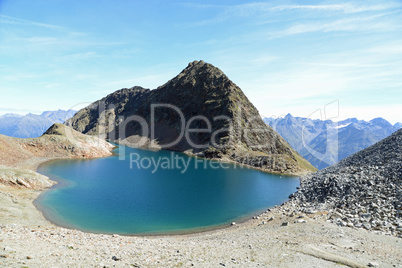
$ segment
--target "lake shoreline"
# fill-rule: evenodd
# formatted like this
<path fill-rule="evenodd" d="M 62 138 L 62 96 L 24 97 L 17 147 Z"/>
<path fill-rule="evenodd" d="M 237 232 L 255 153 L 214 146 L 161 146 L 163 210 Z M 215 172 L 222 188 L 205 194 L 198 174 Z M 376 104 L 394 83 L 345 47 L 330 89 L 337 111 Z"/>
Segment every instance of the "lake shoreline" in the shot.
<path fill-rule="evenodd" d="M 295 208 L 288 202 L 245 222 L 221 229 L 199 233 L 184 235 L 158 236 L 128 236 L 91 234 L 56 226 L 45 219 L 32 203 L 44 189 L 30 189 L 0 184 L 0 266 L 15 267 L 27 266 L 32 267 L 74 266 L 93 267 L 161 267 L 184 266 L 207 267 L 232 266 L 253 267 L 257 266 L 290 267 L 298 265 L 309 267 L 337 267 L 341 264 L 357 267 L 366 267 L 370 263 L 384 267 L 393 267 L 402 266 L 402 247 L 400 238 L 384 235 L 377 232 L 356 228 L 343 227 L 327 222 L 328 218 L 326 212 L 317 212 L 310 214 L 295 212 Z M 26 163 L 13 165 L 20 169 L 37 170 L 32 167 L 53 159 L 70 158 L 66 156 L 42 158 L 42 157 L 31 158 Z"/>
<path fill-rule="evenodd" d="M 173 152 L 183 154 L 189 157 L 197 158 L 205 160 L 216 161 L 222 163 L 226 163 L 236 165 L 242 168 L 248 168 L 260 171 L 265 173 L 283 176 L 292 176 L 301 177 L 317 171 L 307 171 L 307 170 L 290 173 L 282 173 L 278 171 L 275 171 L 260 167 L 257 167 L 249 164 L 238 162 L 225 156 L 222 158 L 206 157 L 200 156 L 192 152 L 188 151 L 180 151 L 168 150 L 164 150 L 165 151 Z M 129 143 L 119 143 L 119 141 L 114 141 L 106 140 L 109 142 L 118 146 L 122 145 L 130 148 L 142 150 L 147 151 L 159 151 L 163 150 L 157 147 L 142 146 L 138 147 L 139 146 L 133 146 Z"/>
<path fill-rule="evenodd" d="M 40 192 L 26 189 L 17 189 L 1 186 L 0 193 L 11 192 L 18 203 L 1 201 L 2 207 L 14 204 L 21 210 L 23 205 L 32 215 L 26 218 L 14 213 L 0 220 L 0 243 L 3 248 L 11 248 L 15 251 L 10 252 L 0 249 L 0 253 L 8 257 L 0 259 L 0 266 L 14 267 L 29 266 L 53 266 L 57 265 L 68 266 L 128 266 L 133 265 L 149 267 L 176 266 L 216 267 L 222 263 L 227 266 L 240 265 L 247 267 L 270 265 L 277 267 L 298 265 L 324 267 L 337 267 L 341 264 L 365 268 L 370 262 L 377 263 L 382 267 L 390 267 L 402 265 L 402 248 L 399 238 L 381 235 L 361 229 L 341 227 L 326 221 L 326 214 L 321 212 L 309 215 L 298 213 L 293 214 L 291 204 L 285 203 L 244 222 L 218 229 L 197 233 L 177 235 L 143 236 L 129 236 L 94 234 L 63 228 L 48 222 L 38 210 L 31 203 Z M 299 223 L 299 218 L 306 221 Z M 288 226 L 281 226 L 287 222 Z M 0 194 L 0 200 L 4 195 Z"/>
<path fill-rule="evenodd" d="M 229 227 L 233 224 L 242 224 L 256 217 L 262 213 L 273 208 L 274 206 L 267 206 L 239 217 L 227 221 L 222 223 L 199 227 L 192 227 L 179 230 L 155 232 L 154 231 L 141 233 L 123 233 L 111 231 L 98 231 L 76 226 L 74 224 L 70 224 L 64 220 L 49 208 L 41 204 L 41 198 L 50 191 L 64 187 L 68 187 L 72 182 L 60 178 L 44 171 L 44 169 L 41 170 L 42 167 L 56 161 L 63 161 L 63 159 L 52 159 L 38 165 L 36 171 L 41 174 L 46 176 L 57 184 L 42 191 L 40 195 L 33 201 L 33 204 L 38 211 L 42 214 L 45 219 L 55 226 L 71 229 L 78 229 L 84 232 L 96 234 L 118 234 L 122 236 L 168 236 L 185 235 L 201 233 L 224 229 Z M 230 165 L 236 166 L 240 169 L 244 169 L 255 170 L 246 165 L 242 166 L 238 163 L 226 163 Z M 203 161 L 212 162 L 222 162 L 222 160 L 218 161 L 214 159 L 208 159 L 202 158 Z M 119 156 L 118 151 L 114 150 L 113 155 L 107 157 Z M 287 198 L 275 205 L 278 205 L 287 201 Z M 184 156 L 194 158 L 194 157 L 178 152 Z M 177 152 L 166 151 L 166 153 L 172 154 Z M 290 175 L 282 175 L 285 177 L 295 177 Z M 139 149 L 139 150 L 147 152 L 148 150 Z M 265 171 L 264 173 L 273 174 Z M 300 182 L 299 178 L 296 179 Z M 139 148 L 135 148 L 136 151 Z"/>
<path fill-rule="evenodd" d="M 370 262 L 378 262 L 383 268 L 402 264 L 400 239 L 371 232 L 361 229 L 341 227 L 326 221 L 326 214 L 322 212 L 311 214 L 297 213 L 293 214 L 291 206 L 286 203 L 261 214 L 256 218 L 228 227 L 190 234 L 149 236 L 127 236 L 111 234 L 94 234 L 61 227 L 30 218 L 29 224 L 16 218 L 8 223 L 0 222 L 0 244 L 5 248 L 11 248 L 15 251 L 6 254 L 7 258 L 0 258 L 0 266 L 17 267 L 15 264 L 30 266 L 43 265 L 48 267 L 56 265 L 69 266 L 129 266 L 135 264 L 142 267 L 175 266 L 198 266 L 202 267 L 218 266 L 223 262 L 226 266 L 241 265 L 247 267 L 253 267 L 257 265 L 290 266 L 301 263 L 305 266 L 336 267 L 340 264 L 364 267 Z"/>

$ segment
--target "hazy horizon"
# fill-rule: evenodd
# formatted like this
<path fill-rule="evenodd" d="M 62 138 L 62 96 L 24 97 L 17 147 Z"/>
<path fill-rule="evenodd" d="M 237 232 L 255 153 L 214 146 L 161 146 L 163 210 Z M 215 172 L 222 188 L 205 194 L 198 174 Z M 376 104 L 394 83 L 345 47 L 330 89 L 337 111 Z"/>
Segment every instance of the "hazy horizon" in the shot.
<path fill-rule="evenodd" d="M 19 110 L 1 111 L 1 108 L 0 111 L 0 116 L 2 116 L 8 114 L 15 114 L 23 116 L 29 114 L 40 115 L 44 112 L 49 111 L 54 111 L 61 110 L 68 111 L 72 110 L 77 111 L 79 110 L 71 109 L 59 109 L 53 110 L 33 111 Z M 286 116 L 287 114 L 280 115 L 278 116 L 274 115 L 272 116 L 261 114 L 259 115 L 263 118 L 282 118 Z M 302 116 L 291 114 L 294 117 L 298 117 L 316 119 L 327 120 L 322 118 L 318 116 L 309 116 L 311 117 Z M 333 121 L 334 122 L 342 121 L 343 120 L 352 118 L 356 118 L 357 117 L 350 117 L 342 118 L 338 117 L 340 118 L 334 118 L 328 119 Z M 358 120 L 363 120 L 368 122 L 374 119 L 380 117 L 374 117 L 376 118 L 367 119 L 357 118 Z M 384 118 L 383 118 L 393 125 L 397 123 L 402 123 L 402 121 L 399 121 L 393 122 Z"/>

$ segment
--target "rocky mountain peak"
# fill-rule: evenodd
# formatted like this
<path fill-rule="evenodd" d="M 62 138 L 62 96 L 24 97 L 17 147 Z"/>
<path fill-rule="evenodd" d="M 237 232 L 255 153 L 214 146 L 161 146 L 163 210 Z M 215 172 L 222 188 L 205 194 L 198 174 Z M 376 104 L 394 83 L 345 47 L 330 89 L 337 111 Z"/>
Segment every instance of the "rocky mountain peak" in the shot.
<path fill-rule="evenodd" d="M 201 91 L 205 91 L 207 89 L 219 90 L 223 89 L 229 85 L 233 84 L 225 74 L 218 68 L 212 65 L 201 60 L 202 61 L 194 61 L 188 64 L 188 66 L 178 75 L 169 81 L 164 85 L 158 88 L 175 88 L 181 90 L 185 89 L 189 89 Z"/>
<path fill-rule="evenodd" d="M 181 72 L 182 74 L 194 76 L 207 73 L 209 72 L 212 73 L 218 73 L 223 74 L 223 73 L 220 69 L 216 67 L 211 64 L 207 63 L 202 60 L 198 61 L 196 60 L 197 61 L 190 62 L 186 68 Z"/>
<path fill-rule="evenodd" d="M 390 123 L 386 120 L 382 118 L 375 118 L 371 120 L 370 121 L 371 124 L 378 125 L 384 127 L 392 127 L 392 124 Z"/>
<path fill-rule="evenodd" d="M 194 60 L 194 61 L 189 63 L 188 66 L 189 67 L 191 67 L 202 66 L 206 64 L 203 60 L 197 61 L 199 60 Z"/>
<path fill-rule="evenodd" d="M 12 117 L 19 118 L 24 116 L 19 114 L 13 113 L 9 113 L 5 114 L 1 116 L 0 117 L 7 118 L 14 118 Z"/>
<path fill-rule="evenodd" d="M 214 158 L 227 159 L 271 171 L 293 174 L 299 172 L 303 173 L 314 168 L 291 148 L 275 131 L 263 122 L 258 111 L 238 86 L 229 79 L 219 68 L 203 61 L 193 61 L 175 77 L 153 91 L 137 88 L 119 90 L 94 103 L 77 113 L 67 124 L 82 133 L 102 136 L 116 142 L 134 147 L 151 147 L 184 152 L 208 158 Z M 129 118 L 142 118 L 140 122 Z M 102 113 L 101 104 L 107 108 Z"/>
<path fill-rule="evenodd" d="M 54 135 L 65 136 L 66 134 L 66 130 L 67 126 L 64 125 L 59 123 L 55 123 L 46 131 L 45 131 L 43 135 Z"/>

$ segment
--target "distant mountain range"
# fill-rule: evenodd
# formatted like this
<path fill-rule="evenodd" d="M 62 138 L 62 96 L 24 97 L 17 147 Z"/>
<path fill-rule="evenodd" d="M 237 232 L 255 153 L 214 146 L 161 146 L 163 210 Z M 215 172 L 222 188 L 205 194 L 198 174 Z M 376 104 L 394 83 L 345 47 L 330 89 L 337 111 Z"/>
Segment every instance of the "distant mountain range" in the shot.
<path fill-rule="evenodd" d="M 62 110 L 58 110 L 56 111 L 46 111 L 39 115 L 34 114 L 20 115 L 11 113 L 0 116 L 0 134 L 13 137 L 22 138 L 33 138 L 41 136 L 47 129 L 55 123 L 63 123 L 77 112 L 73 110 L 66 111 Z"/>
<path fill-rule="evenodd" d="M 320 170 L 331 165 L 348 156 L 368 147 L 390 135 L 402 127 L 401 122 L 393 125 L 383 118 L 376 118 L 368 122 L 363 120 L 352 118 L 337 122 L 329 120 L 315 120 L 299 117 L 293 117 L 290 113 L 284 117 L 280 118 L 262 118 L 268 124 L 276 131 L 297 151 L 312 164 Z"/>

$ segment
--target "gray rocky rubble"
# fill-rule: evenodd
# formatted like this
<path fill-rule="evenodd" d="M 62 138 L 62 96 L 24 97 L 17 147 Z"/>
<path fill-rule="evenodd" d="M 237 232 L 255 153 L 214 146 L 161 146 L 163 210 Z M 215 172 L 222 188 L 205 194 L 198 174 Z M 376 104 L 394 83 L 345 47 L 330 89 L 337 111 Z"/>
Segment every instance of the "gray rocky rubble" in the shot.
<path fill-rule="evenodd" d="M 290 196 L 290 203 L 305 212 L 317 210 L 329 210 L 328 220 L 342 226 L 362 228 L 369 230 L 377 230 L 384 233 L 402 237 L 402 223 L 401 219 L 402 197 L 402 188 L 401 184 L 402 178 L 402 130 L 398 130 L 393 134 L 368 148 L 348 157 L 336 164 L 313 174 L 302 177 L 300 189 Z"/>

